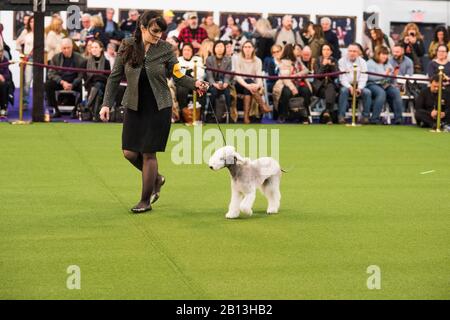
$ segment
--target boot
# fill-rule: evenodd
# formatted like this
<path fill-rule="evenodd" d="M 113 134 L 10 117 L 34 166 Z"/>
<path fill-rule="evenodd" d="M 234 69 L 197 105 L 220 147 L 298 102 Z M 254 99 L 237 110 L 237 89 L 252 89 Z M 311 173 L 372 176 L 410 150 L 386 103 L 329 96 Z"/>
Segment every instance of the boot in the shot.
<path fill-rule="evenodd" d="M 271 110 L 267 104 L 259 93 L 257 93 L 253 95 L 253 97 L 259 106 L 261 111 L 261 113 L 266 113 L 271 112 Z"/>
<path fill-rule="evenodd" d="M 245 124 L 249 124 L 250 123 L 249 114 L 252 97 L 247 95 L 245 96 L 244 97 L 244 122 Z"/>

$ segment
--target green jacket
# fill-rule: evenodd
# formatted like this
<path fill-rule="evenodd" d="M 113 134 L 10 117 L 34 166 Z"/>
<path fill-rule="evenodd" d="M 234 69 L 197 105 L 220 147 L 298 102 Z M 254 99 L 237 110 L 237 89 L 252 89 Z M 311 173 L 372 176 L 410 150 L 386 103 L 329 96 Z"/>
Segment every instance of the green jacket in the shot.
<path fill-rule="evenodd" d="M 195 80 L 183 74 L 178 63 L 178 60 L 173 52 L 172 45 L 165 41 L 161 40 L 156 44 L 151 46 L 146 55 L 145 66 L 148 78 L 156 99 L 159 110 L 166 108 L 172 107 L 172 97 L 166 79 L 172 77 L 177 85 L 193 90 L 195 89 Z M 124 40 L 121 46 L 112 71 L 108 79 L 103 102 L 103 106 L 113 107 L 116 93 L 122 79 L 126 78 L 127 82 L 127 86 L 122 101 L 123 106 L 136 111 L 138 108 L 138 100 L 139 94 L 138 90 L 140 74 L 142 66 L 134 68 L 128 63 L 124 63 L 121 53 L 124 48 L 124 43 L 129 43 L 134 41 L 133 37 Z"/>

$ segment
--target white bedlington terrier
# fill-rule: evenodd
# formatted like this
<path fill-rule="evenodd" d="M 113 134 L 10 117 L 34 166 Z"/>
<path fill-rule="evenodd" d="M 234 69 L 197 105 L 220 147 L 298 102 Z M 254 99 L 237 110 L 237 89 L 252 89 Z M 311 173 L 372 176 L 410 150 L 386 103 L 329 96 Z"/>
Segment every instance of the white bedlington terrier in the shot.
<path fill-rule="evenodd" d="M 250 216 L 253 214 L 252 209 L 256 196 L 256 190 L 258 187 L 267 199 L 268 203 L 267 214 L 273 214 L 278 213 L 280 205 L 281 194 L 280 189 L 281 176 L 283 171 L 280 167 L 279 163 L 274 159 L 269 157 L 265 157 L 254 160 L 248 158 L 244 158 L 236 152 L 235 148 L 231 146 L 227 146 L 219 149 L 212 155 L 209 161 L 209 167 L 213 170 L 219 170 L 226 167 L 230 171 L 231 177 L 231 199 L 228 212 L 226 214 L 226 218 L 231 219 L 239 218 L 240 212 Z"/>

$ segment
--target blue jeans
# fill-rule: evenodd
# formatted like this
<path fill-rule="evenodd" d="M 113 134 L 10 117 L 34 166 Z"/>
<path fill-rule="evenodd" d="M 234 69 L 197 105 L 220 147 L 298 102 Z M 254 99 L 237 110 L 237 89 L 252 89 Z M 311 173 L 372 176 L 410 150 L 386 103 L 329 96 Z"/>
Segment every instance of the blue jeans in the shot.
<path fill-rule="evenodd" d="M 349 91 L 349 89 L 345 87 L 341 87 L 340 91 L 339 102 L 339 114 L 338 112 L 339 117 L 345 117 L 345 114 L 349 106 L 350 89 Z M 366 88 L 361 89 L 361 93 L 360 97 L 362 98 L 363 104 L 363 111 L 362 116 L 368 118 L 370 115 L 370 109 L 372 102 L 372 95 L 370 91 Z"/>
<path fill-rule="evenodd" d="M 402 121 L 403 105 L 399 89 L 392 86 L 385 88 L 377 84 L 368 84 L 368 88 L 372 93 L 374 101 L 373 102 L 373 110 L 371 120 L 373 122 L 380 122 L 380 115 L 382 111 L 383 107 L 386 101 L 388 97 L 390 102 L 391 100 L 394 113 L 394 122 L 399 123 Z"/>
<path fill-rule="evenodd" d="M 223 90 L 219 90 L 213 86 L 211 84 L 211 86 L 209 89 L 209 90 L 211 94 L 210 99 L 211 104 L 215 109 L 215 103 L 217 98 L 221 96 L 223 94 L 225 97 L 226 104 L 228 109 L 231 107 L 231 98 L 230 89 L 228 86 L 227 88 Z"/>

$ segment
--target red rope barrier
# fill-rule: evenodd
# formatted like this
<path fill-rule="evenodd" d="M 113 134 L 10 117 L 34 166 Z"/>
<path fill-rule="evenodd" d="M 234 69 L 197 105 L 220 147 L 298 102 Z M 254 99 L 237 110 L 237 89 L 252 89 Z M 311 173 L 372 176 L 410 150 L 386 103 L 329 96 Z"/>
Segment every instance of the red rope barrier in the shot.
<path fill-rule="evenodd" d="M 258 78 L 272 80 L 294 80 L 301 79 L 316 78 L 335 77 L 348 72 L 338 72 L 322 74 L 315 74 L 300 76 L 270 76 L 258 75 L 254 75 L 239 73 L 212 68 L 205 67 L 207 68 L 204 69 L 214 72 L 236 76 L 239 76 L 249 78 Z"/>
<path fill-rule="evenodd" d="M 6 62 L 0 63 L 0 67 L 1 67 L 7 66 L 14 63 L 10 61 L 8 61 Z"/>
<path fill-rule="evenodd" d="M 34 62 L 30 62 L 29 65 L 32 65 L 38 67 L 62 71 L 75 72 L 91 73 L 98 74 L 110 74 L 111 72 L 112 71 L 106 70 L 98 70 L 90 69 L 78 68 L 66 67 L 50 65 L 43 64 Z"/>

